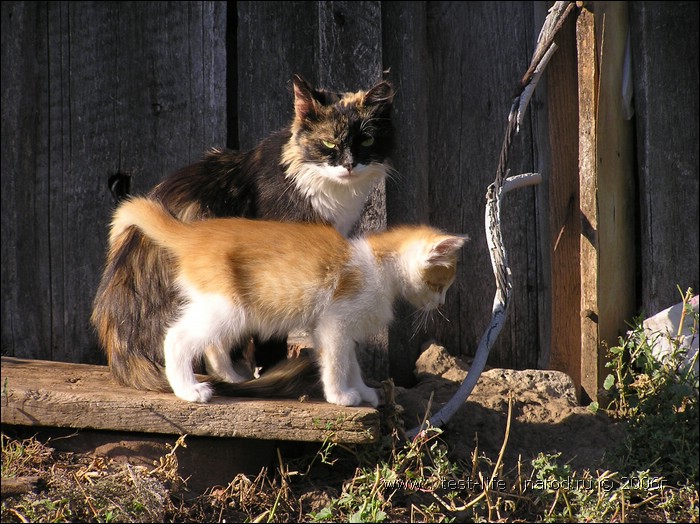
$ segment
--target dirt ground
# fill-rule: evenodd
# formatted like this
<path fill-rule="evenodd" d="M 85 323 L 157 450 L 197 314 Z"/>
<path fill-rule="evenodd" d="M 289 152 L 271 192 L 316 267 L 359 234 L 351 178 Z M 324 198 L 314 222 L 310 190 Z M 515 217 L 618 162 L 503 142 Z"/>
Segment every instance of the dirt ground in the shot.
<path fill-rule="evenodd" d="M 621 435 L 621 430 L 603 413 L 595 414 L 577 403 L 574 384 L 566 374 L 554 371 L 491 369 L 484 371 L 466 403 L 445 426 L 442 438 L 447 442 L 453 459 L 468 460 L 478 441 L 478 450 L 495 460 L 502 445 L 506 430 L 509 394 L 513 396 L 513 404 L 511 428 L 504 458 L 506 464 L 516 464 L 518 460 L 528 463 L 540 453 L 561 453 L 560 461 L 570 464 L 573 469 L 594 469 L 602 463 L 607 452 Z M 431 413 L 434 413 L 452 397 L 467 374 L 469 367 L 467 363 L 450 355 L 443 347 L 433 344 L 423 352 L 416 365 L 417 385 L 409 389 L 396 388 L 396 400 L 405 410 L 403 417 L 406 428 L 416 427 L 424 415 L 431 393 L 433 397 Z"/>

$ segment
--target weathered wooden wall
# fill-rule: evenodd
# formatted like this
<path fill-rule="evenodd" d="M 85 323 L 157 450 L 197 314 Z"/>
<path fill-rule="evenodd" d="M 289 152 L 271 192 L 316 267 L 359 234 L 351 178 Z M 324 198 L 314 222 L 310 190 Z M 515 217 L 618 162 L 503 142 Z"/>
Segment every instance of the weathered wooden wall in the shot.
<path fill-rule="evenodd" d="M 223 3 L 136 2 L 2 2 L 2 349 L 8 355 L 66 361 L 103 362 L 88 318 L 106 250 L 107 229 L 113 204 L 106 181 L 117 172 L 132 173 L 132 191 L 145 192 L 166 174 L 199 158 L 205 148 L 226 143 L 226 62 L 225 57 L 226 7 Z"/>
<path fill-rule="evenodd" d="M 699 235 L 698 231 L 700 194 L 698 113 L 699 109 L 699 4 L 695 2 L 630 2 L 630 9 L 635 119 L 636 124 L 640 217 L 639 243 L 641 254 L 639 272 L 642 311 L 650 315 L 681 301 L 681 295 L 676 286 L 684 292 L 690 286 L 697 294 L 700 289 Z"/>
<path fill-rule="evenodd" d="M 389 373 L 406 384 L 422 342 L 433 336 L 455 353 L 471 355 L 489 318 L 494 287 L 483 231 L 484 193 L 493 178 L 512 93 L 527 65 L 546 9 L 545 2 L 338 2 L 2 2 L 2 352 L 11 356 L 94 363 L 104 361 L 88 319 L 104 256 L 108 224 L 113 205 L 106 180 L 117 171 L 132 174 L 132 192 L 144 192 L 172 170 L 195 160 L 210 146 L 250 147 L 292 118 L 291 74 L 298 73 L 332 90 L 368 88 L 387 70 L 397 90 L 394 115 L 400 144 L 393 159 L 397 174 L 376 192 L 360 229 L 376 229 L 392 223 L 425 221 L 473 237 L 461 254 L 458 280 L 448 296 L 444 319 L 437 317 L 429 332 L 412 335 L 410 312 L 402 307 L 389 333 L 391 352 L 366 352 L 362 361 L 380 378 Z M 675 284 L 698 286 L 697 3 L 632 4 L 631 26 L 635 67 L 642 254 L 637 270 L 643 297 L 638 306 L 650 311 L 675 301 Z M 579 314 L 579 295 L 569 293 L 561 258 L 577 256 L 578 229 L 566 227 L 557 252 L 551 255 L 562 226 L 573 223 L 567 207 L 579 208 L 573 180 L 548 180 L 570 169 L 571 155 L 558 148 L 571 147 L 569 130 L 578 125 L 570 97 L 575 86 L 576 56 L 571 29 L 558 66 L 561 82 L 550 79 L 538 93 L 512 151 L 512 173 L 541 170 L 548 183 L 507 195 L 503 225 L 516 287 L 509 319 L 491 356 L 490 364 L 518 368 L 545 366 L 562 348 L 549 347 L 567 340 L 560 332 Z"/>

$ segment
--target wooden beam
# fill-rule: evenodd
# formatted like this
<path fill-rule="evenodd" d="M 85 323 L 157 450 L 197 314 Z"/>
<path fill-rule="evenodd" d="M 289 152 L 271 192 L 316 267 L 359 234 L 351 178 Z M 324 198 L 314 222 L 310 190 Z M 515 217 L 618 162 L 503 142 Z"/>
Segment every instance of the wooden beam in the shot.
<path fill-rule="evenodd" d="M 595 400 L 607 372 L 605 368 L 607 347 L 616 343 L 635 313 L 635 288 L 634 197 L 635 193 L 632 124 L 625 117 L 622 99 L 622 81 L 628 30 L 628 2 L 594 2 L 595 13 L 583 8 L 577 23 L 579 74 L 579 159 L 581 235 L 580 239 L 581 311 L 581 370 L 582 400 Z"/>
<path fill-rule="evenodd" d="M 380 414 L 371 407 L 343 407 L 316 400 L 273 400 L 214 397 L 210 404 L 190 403 L 176 398 L 173 394 L 141 391 L 116 384 L 106 366 L 65 363 L 2 357 L 2 390 L 1 413 L 3 424 L 77 428 L 152 433 L 294 441 L 330 441 L 348 443 L 367 443 L 375 441 L 380 433 Z"/>
<path fill-rule="evenodd" d="M 555 41 L 559 47 L 547 69 L 546 97 L 547 117 L 545 128 L 547 132 L 549 174 L 546 178 L 547 197 L 542 199 L 544 209 L 539 212 L 546 215 L 550 250 L 549 274 L 551 281 L 551 313 L 549 326 L 549 360 L 542 363 L 548 368 L 564 372 L 572 378 L 579 400 L 581 381 L 581 338 L 579 309 L 580 295 L 579 250 L 580 225 L 578 217 L 579 199 L 578 152 L 579 137 L 577 127 L 578 118 L 576 28 L 575 17 L 570 16 L 558 33 Z"/>
<path fill-rule="evenodd" d="M 597 390 L 597 359 L 598 333 L 597 277 L 598 273 L 597 240 L 597 220 L 595 159 L 596 159 L 596 111 L 598 79 L 596 58 L 594 14 L 584 9 L 579 15 L 577 22 L 577 38 L 579 91 L 579 164 L 580 222 L 581 226 L 579 270 L 580 278 L 580 327 L 581 339 L 580 377 L 586 397 L 592 398 Z"/>

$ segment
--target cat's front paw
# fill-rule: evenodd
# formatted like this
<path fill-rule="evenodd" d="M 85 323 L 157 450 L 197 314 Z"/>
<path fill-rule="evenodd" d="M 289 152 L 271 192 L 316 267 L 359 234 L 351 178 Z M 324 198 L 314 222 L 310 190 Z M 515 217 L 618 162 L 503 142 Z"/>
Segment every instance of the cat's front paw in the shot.
<path fill-rule="evenodd" d="M 174 391 L 175 395 L 184 400 L 191 402 L 198 402 L 205 403 L 209 401 L 213 394 L 213 389 L 208 383 L 198 383 L 190 386 L 181 387 Z"/>
<path fill-rule="evenodd" d="M 373 388 L 365 386 L 361 391 L 361 396 L 363 401 L 368 403 L 374 407 L 377 407 L 380 403 L 379 395 L 377 390 Z"/>
<path fill-rule="evenodd" d="M 345 391 L 326 392 L 325 396 L 327 401 L 334 404 L 345 406 L 358 406 L 363 400 L 360 392 L 354 389 L 350 389 Z"/>

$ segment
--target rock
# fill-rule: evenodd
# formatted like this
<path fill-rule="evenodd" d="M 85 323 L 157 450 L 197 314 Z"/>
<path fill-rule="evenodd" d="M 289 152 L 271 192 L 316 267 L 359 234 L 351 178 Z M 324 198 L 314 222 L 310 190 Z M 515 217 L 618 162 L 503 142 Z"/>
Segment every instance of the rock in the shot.
<path fill-rule="evenodd" d="M 676 304 L 650 317 L 643 321 L 643 328 L 648 341 L 652 348 L 652 353 L 658 360 L 663 361 L 675 350 L 677 345 L 682 357 L 682 362 L 678 371 L 683 372 L 691 366 L 696 376 L 698 375 L 698 326 L 694 324 L 694 317 L 698 312 L 698 298 L 697 294 L 689 302 L 694 314 L 686 314 L 683 323 L 682 329 L 679 336 L 679 330 L 683 309 L 683 303 Z"/>
<path fill-rule="evenodd" d="M 467 364 L 458 358 L 449 354 L 445 348 L 432 342 L 421 354 L 416 363 L 414 373 L 418 380 L 424 379 L 431 376 L 436 377 L 441 377 L 450 380 L 461 382 L 466 375 L 469 368 Z"/>

